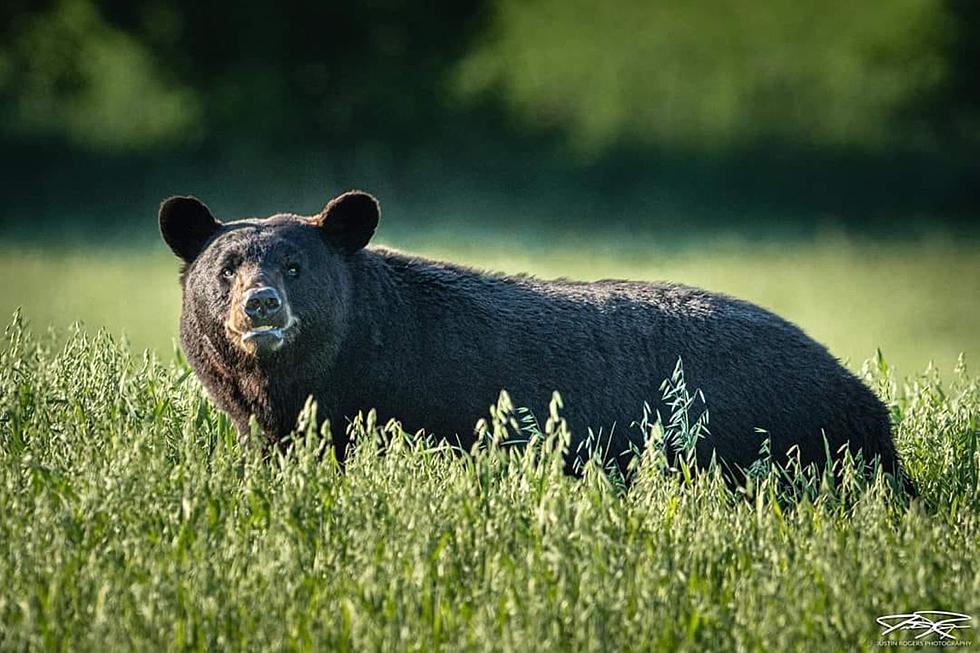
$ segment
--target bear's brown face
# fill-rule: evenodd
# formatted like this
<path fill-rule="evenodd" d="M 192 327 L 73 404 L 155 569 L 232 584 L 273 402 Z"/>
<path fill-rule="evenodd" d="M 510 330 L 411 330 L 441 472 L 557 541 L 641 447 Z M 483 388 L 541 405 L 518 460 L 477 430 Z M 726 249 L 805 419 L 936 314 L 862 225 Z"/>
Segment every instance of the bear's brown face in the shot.
<path fill-rule="evenodd" d="M 283 214 L 264 219 L 249 219 L 226 223 L 217 222 L 204 205 L 194 198 L 171 198 L 162 205 L 160 215 L 161 231 L 166 242 L 184 262 L 182 335 L 188 350 L 188 340 L 208 342 L 215 355 L 230 361 L 246 358 L 269 364 L 297 359 L 315 343 L 319 350 L 334 348 L 345 332 L 350 295 L 349 270 L 345 260 L 365 245 L 375 230 L 379 215 L 376 201 L 367 194 L 352 191 L 332 200 L 319 216 L 307 217 Z"/>
<path fill-rule="evenodd" d="M 212 272 L 217 267 L 219 277 L 217 287 L 207 282 L 191 284 L 191 287 L 210 287 L 211 298 L 202 298 L 205 304 L 218 303 L 218 317 L 222 316 L 225 335 L 232 345 L 248 355 L 269 356 L 280 350 L 284 345 L 296 341 L 302 325 L 293 308 L 291 297 L 296 295 L 307 310 L 320 308 L 317 296 L 309 287 L 310 258 L 301 245 L 304 240 L 302 233 L 292 233 L 303 224 L 291 225 L 287 223 L 278 225 L 268 224 L 250 226 L 223 236 L 213 244 L 215 260 L 202 268 Z M 319 281 L 325 286 L 334 285 L 328 277 L 329 260 L 318 261 Z M 314 240 L 308 244 L 316 250 L 323 250 L 323 245 Z M 314 251 L 325 256 L 326 252 Z"/>

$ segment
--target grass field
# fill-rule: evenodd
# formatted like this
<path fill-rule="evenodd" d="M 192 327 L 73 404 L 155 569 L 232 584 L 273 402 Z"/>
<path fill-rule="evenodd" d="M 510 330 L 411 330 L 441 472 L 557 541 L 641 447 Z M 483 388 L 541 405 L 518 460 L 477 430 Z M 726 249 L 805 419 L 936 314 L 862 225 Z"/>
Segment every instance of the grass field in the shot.
<path fill-rule="evenodd" d="M 353 427 L 358 444 L 344 473 L 322 449 L 325 438 L 303 430 L 291 453 L 262 462 L 254 449 L 242 450 L 229 423 L 209 402 L 191 373 L 172 354 L 179 298 L 174 261 L 160 249 L 2 247 L 3 313 L 21 305 L 32 326 L 10 325 L 0 348 L 0 650 L 804 650 L 874 650 L 882 635 L 876 617 L 920 610 L 947 610 L 973 615 L 973 629 L 954 632 L 959 641 L 976 644 L 980 615 L 980 379 L 955 360 L 980 354 L 980 248 L 942 241 L 874 246 L 834 238 L 792 248 L 732 244 L 673 251 L 639 242 L 571 241 L 548 245 L 445 237 L 435 247 L 419 236 L 394 240 L 396 245 L 489 268 L 548 276 L 668 278 L 738 294 L 789 316 L 857 369 L 880 346 L 890 363 L 865 364 L 863 374 L 892 410 L 900 453 L 923 496 L 910 504 L 881 478 L 869 483 L 851 474 L 836 488 L 795 477 L 796 492 L 764 470 L 753 486 L 733 495 L 717 477 L 669 472 L 652 449 L 628 492 L 593 469 L 581 481 L 563 477 L 555 453 L 519 454 L 487 449 L 464 458 L 366 421 Z M 88 328 L 72 336 L 62 327 L 81 318 Z M 919 633 L 904 630 L 886 639 L 910 639 Z M 370 443 L 387 441 L 386 456 Z M 922 372 L 931 359 L 943 369 Z M 125 332 L 134 348 L 117 344 Z M 89 335 L 102 324 L 110 335 Z"/>
<path fill-rule="evenodd" d="M 838 488 L 801 488 L 792 498 L 771 472 L 744 494 L 730 494 L 717 476 L 665 473 L 662 458 L 648 454 L 634 486 L 625 493 L 593 469 L 581 480 L 565 478 L 555 454 L 519 455 L 490 448 L 469 458 L 411 441 L 368 420 L 353 430 L 359 444 L 343 474 L 315 432 L 303 431 L 291 453 L 262 462 L 253 449 L 243 452 L 227 419 L 211 406 L 186 368 L 119 349 L 107 338 L 72 337 L 63 348 L 11 325 L 0 350 L 0 650 L 749 650 L 844 651 L 875 648 L 881 633 L 876 617 L 922 610 L 947 610 L 980 616 L 980 384 L 960 368 L 945 385 L 935 374 L 901 384 L 877 367 L 869 379 L 893 409 L 900 451 L 923 496 L 908 506 L 880 477 L 869 485 L 850 475 Z M 959 630 L 958 641 L 977 643 L 976 630 Z M 371 442 L 381 438 L 390 443 L 384 457 Z M 889 641 L 921 634 L 907 631 L 887 636 Z"/>

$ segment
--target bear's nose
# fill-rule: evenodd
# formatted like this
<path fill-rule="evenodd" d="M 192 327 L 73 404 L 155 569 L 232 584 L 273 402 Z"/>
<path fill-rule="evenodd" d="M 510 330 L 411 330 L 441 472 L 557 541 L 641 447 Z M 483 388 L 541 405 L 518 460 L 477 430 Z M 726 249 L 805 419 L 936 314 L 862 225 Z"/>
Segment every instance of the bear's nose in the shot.
<path fill-rule="evenodd" d="M 243 300 L 243 309 L 246 315 L 254 319 L 264 319 L 273 316 L 280 310 L 282 303 L 279 293 L 275 288 L 266 286 L 248 290 L 245 294 Z"/>

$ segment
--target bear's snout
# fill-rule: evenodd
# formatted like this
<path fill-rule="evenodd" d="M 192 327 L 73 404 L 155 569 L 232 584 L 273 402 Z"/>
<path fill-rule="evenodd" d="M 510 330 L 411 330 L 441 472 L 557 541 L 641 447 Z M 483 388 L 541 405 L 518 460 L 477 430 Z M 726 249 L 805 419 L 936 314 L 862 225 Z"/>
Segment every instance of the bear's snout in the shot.
<path fill-rule="evenodd" d="M 288 333 L 298 322 L 289 309 L 288 303 L 282 292 L 273 286 L 265 285 L 259 280 L 260 285 L 240 289 L 232 298 L 231 307 L 225 326 L 229 334 L 237 345 L 250 354 L 267 354 L 278 350 L 285 342 Z"/>
<path fill-rule="evenodd" d="M 249 289 L 244 295 L 242 301 L 242 310 L 252 321 L 261 321 L 273 317 L 281 310 L 283 302 L 279 293 L 275 288 L 267 286 Z"/>

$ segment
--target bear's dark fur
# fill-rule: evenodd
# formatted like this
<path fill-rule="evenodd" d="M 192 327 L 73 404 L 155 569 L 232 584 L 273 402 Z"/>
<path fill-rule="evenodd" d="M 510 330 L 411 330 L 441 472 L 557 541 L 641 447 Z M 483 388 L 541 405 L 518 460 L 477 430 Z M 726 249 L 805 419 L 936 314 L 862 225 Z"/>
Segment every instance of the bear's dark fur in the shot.
<path fill-rule="evenodd" d="M 639 434 L 630 427 L 642 414 L 645 401 L 665 414 L 659 386 L 682 358 L 688 387 L 702 389 L 710 412 L 709 435 L 698 446 L 702 463 L 714 452 L 729 465 L 745 467 L 756 460 L 767 431 L 775 457 L 798 445 L 803 464 L 826 461 L 825 436 L 832 453 L 848 442 L 868 460 L 878 456 L 886 470 L 900 474 L 887 411 L 874 394 L 822 347 L 790 322 L 747 302 L 683 285 L 609 280 L 590 283 L 493 275 L 378 248 L 364 249 L 380 217 L 375 199 L 353 191 L 332 200 L 320 215 L 310 218 L 287 214 L 222 224 L 195 198 L 172 198 L 163 204 L 159 218 L 164 239 L 184 261 L 181 342 L 191 365 L 217 403 L 245 433 L 252 414 L 273 442 L 289 434 L 308 395 L 316 399 L 320 415 L 331 420 L 339 456 L 344 456 L 344 426 L 356 413 L 375 407 L 381 419 L 396 417 L 409 432 L 421 428 L 470 447 L 476 423 L 505 388 L 516 403 L 542 415 L 553 391 L 560 391 L 575 450 L 591 429 L 603 432 L 603 447 L 614 454 L 627 451 Z M 285 305 L 272 326 L 281 331 L 247 331 L 255 326 L 242 307 L 243 298 L 256 287 L 273 288 Z"/>

